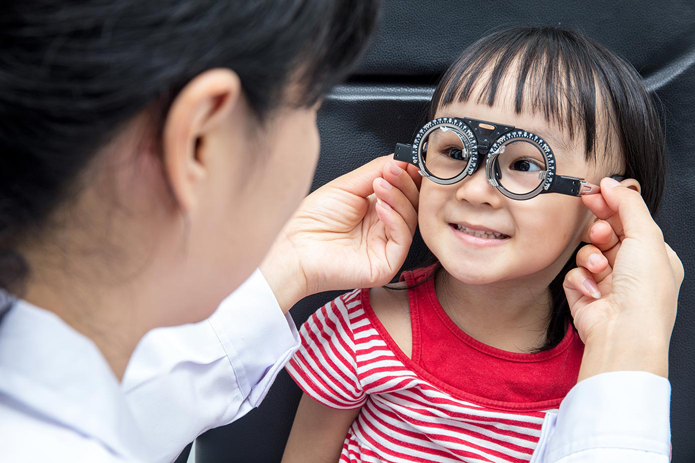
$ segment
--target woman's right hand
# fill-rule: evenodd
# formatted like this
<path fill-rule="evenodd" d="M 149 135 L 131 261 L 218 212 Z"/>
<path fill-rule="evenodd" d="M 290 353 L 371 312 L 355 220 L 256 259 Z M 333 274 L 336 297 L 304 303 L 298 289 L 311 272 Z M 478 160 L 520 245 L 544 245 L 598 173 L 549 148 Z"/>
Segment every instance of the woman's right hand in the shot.
<path fill-rule="evenodd" d="M 592 243 L 582 247 L 577 256 L 577 267 L 567 274 L 564 285 L 575 326 L 586 345 L 579 380 L 601 373 L 612 371 L 645 371 L 668 377 L 668 348 L 676 315 L 678 295 L 684 274 L 682 263 L 676 254 L 664 241 L 662 232 L 652 218 L 639 193 L 611 179 L 601 181 L 601 194 L 582 197 L 585 203 L 599 219 L 590 232 Z M 597 287 L 601 295 L 596 294 Z"/>
<path fill-rule="evenodd" d="M 381 286 L 390 282 L 405 261 L 417 224 L 417 210 L 421 177 L 415 166 L 392 160 L 392 156 L 383 156 L 326 184 L 308 196 L 277 238 L 261 268 L 281 308 L 286 311 L 301 298 L 322 291 Z"/>

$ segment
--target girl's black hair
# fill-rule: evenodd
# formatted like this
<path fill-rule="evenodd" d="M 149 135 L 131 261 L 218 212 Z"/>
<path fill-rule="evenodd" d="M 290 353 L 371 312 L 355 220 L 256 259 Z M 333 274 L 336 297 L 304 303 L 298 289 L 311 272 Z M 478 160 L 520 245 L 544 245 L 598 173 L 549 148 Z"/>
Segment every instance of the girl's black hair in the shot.
<path fill-rule="evenodd" d="M 501 81 L 511 78 L 516 89 L 514 109 L 517 114 L 526 111 L 540 112 L 548 120 L 568 129 L 571 138 L 582 137 L 587 160 L 616 165 L 621 158 L 625 167 L 624 172 L 613 172 L 639 181 L 644 199 L 651 213 L 655 215 L 663 194 L 665 179 L 665 143 L 656 99 L 649 95 L 641 78 L 632 65 L 601 45 L 577 32 L 549 27 L 519 27 L 492 33 L 470 46 L 445 73 L 434 93 L 428 115 L 431 121 L 440 108 L 455 101 L 466 102 L 475 95 L 476 102 L 494 106 Z M 546 335 L 546 343 L 540 350 L 550 349 L 563 339 L 567 323 L 571 317 L 563 286 L 565 276 L 575 265 L 576 251 L 549 287 L 552 304 L 552 311 Z M 422 260 L 421 267 L 438 261 L 428 250 L 429 255 Z M 432 277 L 442 268 L 439 263 Z"/>
<path fill-rule="evenodd" d="M 52 211 L 65 202 L 79 175 L 102 148 L 135 116 L 147 110 L 154 112 L 155 128 L 160 131 L 169 108 L 179 91 L 196 76 L 211 68 L 230 68 L 240 76 L 245 96 L 261 124 L 280 105 L 310 106 L 348 73 L 362 53 L 377 21 L 379 1 L 367 0 L 67 0 L 6 0 L 0 19 L 0 289 L 12 289 L 25 278 L 28 267 L 16 250 L 18 244 L 25 235 L 41 230 Z M 288 102 L 286 96 L 289 84 L 298 84 L 299 96 Z"/>

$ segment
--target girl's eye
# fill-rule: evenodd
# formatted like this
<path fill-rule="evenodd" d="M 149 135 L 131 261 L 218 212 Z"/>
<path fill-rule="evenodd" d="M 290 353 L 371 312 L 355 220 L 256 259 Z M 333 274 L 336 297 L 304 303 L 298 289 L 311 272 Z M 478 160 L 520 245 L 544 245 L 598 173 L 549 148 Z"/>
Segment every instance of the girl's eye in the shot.
<path fill-rule="evenodd" d="M 536 172 L 540 171 L 544 168 L 539 165 L 537 161 L 529 159 L 518 159 L 511 164 L 510 168 L 513 170 L 523 172 Z"/>
<path fill-rule="evenodd" d="M 456 160 L 465 160 L 465 158 L 463 154 L 463 152 L 460 148 L 453 147 L 442 150 L 444 151 L 442 152 L 450 158 Z"/>

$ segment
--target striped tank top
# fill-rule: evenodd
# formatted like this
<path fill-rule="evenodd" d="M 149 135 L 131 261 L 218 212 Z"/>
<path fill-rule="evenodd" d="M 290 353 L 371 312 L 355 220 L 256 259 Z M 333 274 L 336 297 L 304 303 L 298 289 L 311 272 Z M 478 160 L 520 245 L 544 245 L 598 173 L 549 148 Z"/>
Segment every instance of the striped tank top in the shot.
<path fill-rule="evenodd" d="M 340 462 L 529 462 L 540 437 L 542 425 L 547 412 L 558 408 L 563 398 L 576 383 L 583 352 L 583 343 L 571 326 L 562 341 L 551 350 L 530 354 L 508 352 L 484 344 L 469 336 L 449 318 L 437 300 L 433 278 L 409 290 L 413 348 L 411 359 L 398 347 L 374 313 L 369 302 L 369 289 L 363 289 L 344 294 L 317 311 L 301 328 L 302 346 L 287 366 L 289 373 L 306 394 L 326 406 L 337 409 L 361 409 L 344 440 Z M 402 278 L 411 286 L 430 275 L 432 267 L 405 273 Z"/>

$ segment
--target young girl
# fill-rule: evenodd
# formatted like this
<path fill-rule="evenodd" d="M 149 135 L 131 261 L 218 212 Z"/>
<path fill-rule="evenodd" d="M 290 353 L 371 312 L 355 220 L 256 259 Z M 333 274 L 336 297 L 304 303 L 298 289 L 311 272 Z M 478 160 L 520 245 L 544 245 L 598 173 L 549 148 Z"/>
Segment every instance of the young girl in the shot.
<path fill-rule="evenodd" d="M 491 34 L 470 47 L 447 72 L 433 95 L 428 123 L 418 134 L 412 146 L 400 146 L 396 153 L 418 164 L 424 177 L 420 192 L 419 231 L 437 263 L 401 274 L 401 284 L 384 288 L 355 290 L 336 299 L 315 313 L 301 329 L 302 346 L 287 368 L 304 392 L 283 461 L 512 462 L 530 461 L 540 437 L 546 412 L 556 409 L 577 381 L 584 345 L 572 323 L 563 286 L 564 277 L 575 264 L 577 246 L 587 241 L 596 219 L 577 196 L 594 193 L 602 177 L 619 175 L 642 194 L 652 213 L 657 209 L 664 185 L 664 144 L 657 111 L 634 68 L 601 46 L 575 33 L 548 28 L 518 28 Z M 576 283 L 587 297 L 602 297 L 592 277 Z M 597 254 L 588 264 L 594 274 L 609 270 L 605 257 Z"/>

